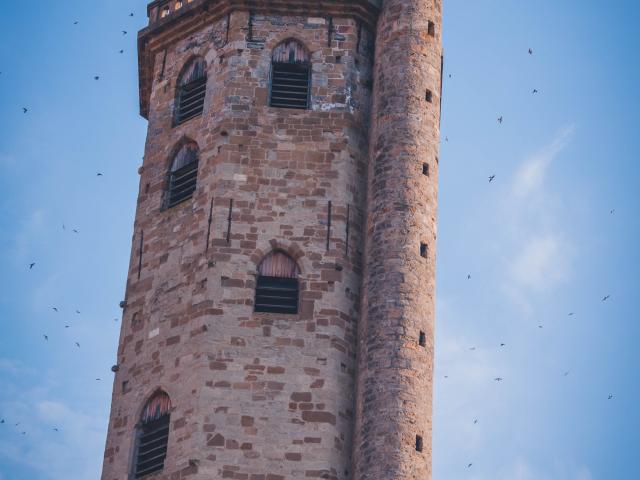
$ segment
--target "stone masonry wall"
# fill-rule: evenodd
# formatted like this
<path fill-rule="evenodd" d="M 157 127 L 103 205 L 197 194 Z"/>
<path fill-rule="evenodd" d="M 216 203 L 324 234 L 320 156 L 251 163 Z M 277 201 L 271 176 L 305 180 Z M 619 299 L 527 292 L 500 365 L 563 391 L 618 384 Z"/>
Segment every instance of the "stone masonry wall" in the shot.
<path fill-rule="evenodd" d="M 145 159 L 140 171 L 140 186 L 120 343 L 102 480 L 127 480 L 132 465 L 136 425 L 144 402 L 158 389 L 164 389 L 172 399 L 171 427 L 165 470 L 152 478 L 160 480 L 194 479 L 281 480 L 299 478 L 350 479 L 354 416 L 357 324 L 360 315 L 364 218 L 372 69 L 372 35 L 350 18 L 333 18 L 333 37 L 329 46 L 327 19 L 255 15 L 236 10 L 229 17 L 215 18 L 184 38 L 165 41 L 165 48 L 156 51 Z M 310 51 L 313 64 L 312 87 L 313 108 L 307 112 L 267 107 L 271 49 L 288 37 L 298 38 Z M 261 258 L 276 247 L 294 256 L 301 270 L 301 302 L 299 315 L 257 314 L 252 311 L 257 266 Z M 204 115 L 174 127 L 172 123 L 177 78 L 184 64 L 196 54 L 205 57 L 209 71 Z M 199 143 L 198 187 L 192 199 L 168 210 L 163 208 L 169 166 L 177 145 L 187 138 Z M 327 251 L 328 200 L 333 204 L 330 247 Z M 227 237 L 230 200 L 233 204 L 229 242 Z M 349 248 L 345 243 L 349 211 Z M 206 243 L 211 211 L 210 243 Z"/>
<path fill-rule="evenodd" d="M 354 480 L 431 479 L 431 452 L 435 279 L 435 256 L 441 69 L 441 0 L 385 0 L 378 20 L 368 187 L 365 264 L 362 319 L 359 328 L 359 363 L 354 464 Z M 421 346 L 421 331 L 425 339 Z"/>

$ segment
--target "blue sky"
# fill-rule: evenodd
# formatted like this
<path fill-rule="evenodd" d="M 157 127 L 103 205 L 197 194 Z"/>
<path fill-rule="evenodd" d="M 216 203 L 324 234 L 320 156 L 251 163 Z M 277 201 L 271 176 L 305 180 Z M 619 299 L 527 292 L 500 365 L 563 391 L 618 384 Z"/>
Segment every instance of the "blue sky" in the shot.
<path fill-rule="evenodd" d="M 603 480 L 640 478 L 640 465 L 636 461 L 640 428 L 638 366 L 640 362 L 639 290 L 640 164 L 640 66 L 639 5 L 629 0 L 593 1 L 444 0 L 446 65 L 440 168 L 437 347 L 434 430 L 434 480 Z M 99 478 L 119 329 L 138 178 L 147 125 L 138 115 L 135 33 L 145 24 L 145 1 L 133 0 L 44 2 L 40 1 L 7 3 L 0 18 L 0 282 L 0 418 L 0 480 Z"/>

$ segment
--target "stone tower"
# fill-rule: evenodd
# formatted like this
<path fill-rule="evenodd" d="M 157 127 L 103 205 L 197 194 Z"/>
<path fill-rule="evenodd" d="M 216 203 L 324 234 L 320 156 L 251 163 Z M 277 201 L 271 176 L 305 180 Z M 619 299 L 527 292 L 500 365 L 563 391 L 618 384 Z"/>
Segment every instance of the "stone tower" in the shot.
<path fill-rule="evenodd" d="M 155 0 L 148 5 L 149 25 L 139 33 L 140 107 L 149 124 L 135 222 L 102 480 L 149 478 L 161 480 L 193 479 L 282 480 L 296 479 L 387 480 L 430 479 L 437 183 L 441 77 L 441 0 Z"/>

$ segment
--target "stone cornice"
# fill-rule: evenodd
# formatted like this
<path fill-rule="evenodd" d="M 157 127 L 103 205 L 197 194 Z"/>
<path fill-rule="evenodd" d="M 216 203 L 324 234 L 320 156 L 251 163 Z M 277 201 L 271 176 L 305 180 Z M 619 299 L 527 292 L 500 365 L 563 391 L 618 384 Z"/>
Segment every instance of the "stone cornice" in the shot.
<path fill-rule="evenodd" d="M 149 25 L 138 33 L 140 105 L 140 114 L 147 119 L 149 111 L 149 101 L 153 77 L 153 60 L 155 53 L 165 48 L 169 45 L 189 35 L 201 27 L 227 15 L 235 10 L 251 11 L 257 14 L 288 15 L 302 15 L 322 17 L 335 16 L 353 16 L 373 30 L 375 26 L 382 0 L 194 0 L 189 3 L 185 0 L 180 10 L 172 10 L 169 15 L 162 17 L 160 11 L 166 5 L 174 5 L 175 1 L 155 0 L 148 5 Z"/>

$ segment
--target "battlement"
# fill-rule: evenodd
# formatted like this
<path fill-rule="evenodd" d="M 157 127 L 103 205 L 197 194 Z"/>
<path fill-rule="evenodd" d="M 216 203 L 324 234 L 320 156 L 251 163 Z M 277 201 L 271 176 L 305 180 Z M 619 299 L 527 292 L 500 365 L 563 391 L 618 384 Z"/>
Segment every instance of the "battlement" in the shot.
<path fill-rule="evenodd" d="M 153 54 L 192 32 L 206 23 L 211 23 L 236 11 L 246 11 L 254 15 L 268 14 L 274 15 L 330 18 L 334 16 L 352 17 L 370 29 L 374 31 L 382 0 L 328 0 L 321 2 L 314 0 L 275 0 L 267 2 L 260 0 L 155 0 L 149 4 L 147 9 L 149 25 L 138 33 L 140 108 L 140 114 L 147 119 L 149 111 L 149 97 L 151 90 L 153 63 Z"/>

